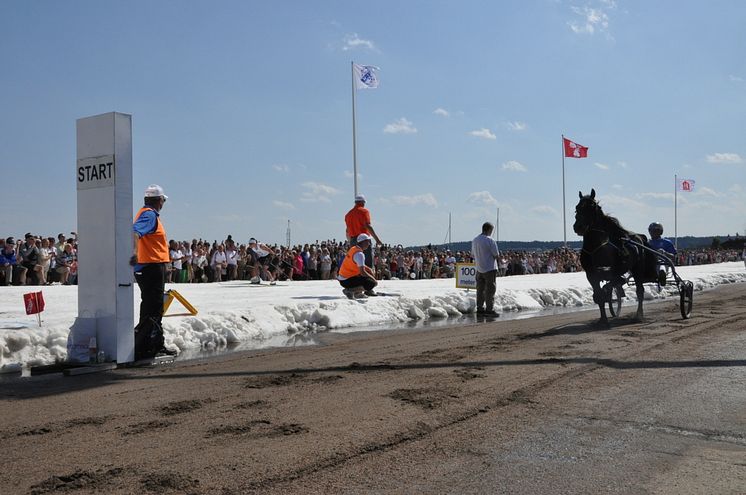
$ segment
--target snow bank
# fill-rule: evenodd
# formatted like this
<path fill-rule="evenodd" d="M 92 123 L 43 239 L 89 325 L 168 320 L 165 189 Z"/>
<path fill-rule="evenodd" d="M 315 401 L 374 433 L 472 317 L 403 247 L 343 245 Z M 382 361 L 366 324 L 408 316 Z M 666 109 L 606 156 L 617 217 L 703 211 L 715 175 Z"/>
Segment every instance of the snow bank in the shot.
<path fill-rule="evenodd" d="M 243 281 L 214 284 L 171 285 L 199 310 L 198 316 L 180 316 L 163 318 L 167 344 L 185 351 L 197 349 L 219 349 L 231 344 L 239 344 L 244 350 L 303 342 L 302 336 L 324 331 L 348 332 L 376 325 L 380 327 L 406 321 L 454 317 L 475 311 L 475 292 L 455 289 L 453 279 L 384 281 L 378 286 L 381 291 L 400 294 L 400 297 L 381 297 L 350 301 L 343 296 L 337 281 L 286 282 L 276 286 L 255 286 Z M 39 289 L 32 287 L 0 287 L 0 366 L 48 364 L 66 358 L 67 334 L 77 314 L 77 288 L 73 286 L 50 286 L 43 289 L 46 305 L 41 328 L 37 325 L 36 316 L 25 316 L 22 293 Z M 574 307 L 593 306 L 591 289 L 583 273 L 546 274 L 499 278 L 495 309 L 501 312 L 516 311 L 535 311 L 550 307 Z M 723 284 L 746 282 L 746 271 L 742 262 L 676 268 L 679 276 L 692 281 L 697 291 Z M 678 297 L 677 287 L 671 286 L 660 289 L 654 284 L 647 284 L 646 299 Z M 169 312 L 178 312 L 178 302 L 174 301 Z M 627 289 L 628 295 L 634 297 L 634 290 Z M 135 288 L 135 298 L 139 302 L 139 293 Z"/>

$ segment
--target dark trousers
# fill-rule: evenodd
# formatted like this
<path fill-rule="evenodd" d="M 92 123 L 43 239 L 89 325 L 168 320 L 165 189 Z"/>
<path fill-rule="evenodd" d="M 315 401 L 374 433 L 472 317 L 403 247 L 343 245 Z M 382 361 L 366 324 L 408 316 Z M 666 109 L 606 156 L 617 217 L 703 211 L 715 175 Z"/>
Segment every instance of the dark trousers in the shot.
<path fill-rule="evenodd" d="M 493 310 L 494 304 L 494 296 L 496 292 L 496 282 L 497 270 L 493 270 L 485 273 L 476 272 L 476 277 L 477 291 L 476 300 L 477 309 L 482 309 L 484 304 L 486 306 L 485 310 L 489 311 Z"/>
<path fill-rule="evenodd" d="M 165 287 L 166 263 L 151 263 L 143 265 L 141 270 L 135 272 L 135 278 L 141 292 L 140 316 L 138 325 L 136 327 L 136 331 L 145 331 L 149 336 L 148 347 L 159 351 L 164 345 L 164 339 L 161 325 Z M 136 355 L 154 354 L 143 349 L 139 349 L 136 342 Z"/>
<path fill-rule="evenodd" d="M 374 280 L 368 277 L 364 277 L 360 275 L 343 280 L 340 280 L 340 284 L 347 289 L 353 289 L 359 287 L 363 287 L 366 291 L 374 289 L 377 285 L 377 281 Z"/>

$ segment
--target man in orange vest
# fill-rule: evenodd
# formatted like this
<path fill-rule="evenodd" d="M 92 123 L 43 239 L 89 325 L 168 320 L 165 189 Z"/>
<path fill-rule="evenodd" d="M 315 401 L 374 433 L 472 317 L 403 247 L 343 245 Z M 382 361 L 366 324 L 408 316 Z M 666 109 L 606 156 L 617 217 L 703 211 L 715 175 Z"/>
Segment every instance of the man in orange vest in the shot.
<path fill-rule="evenodd" d="M 344 295 L 351 299 L 356 298 L 363 298 L 377 295 L 373 289 L 378 285 L 373 270 L 366 265 L 364 251 L 371 245 L 371 236 L 364 233 L 356 237 L 356 245 L 350 247 L 339 269 L 338 279 L 343 288 Z"/>
<path fill-rule="evenodd" d="M 129 263 L 134 267 L 134 275 L 141 292 L 140 317 L 139 322 L 135 329 L 135 360 L 151 359 L 159 355 L 175 355 L 178 353 L 165 347 L 162 327 L 163 299 L 165 287 L 166 267 L 170 260 L 169 246 L 165 230 L 159 218 L 159 213 L 168 198 L 160 186 L 154 184 L 147 187 L 144 194 L 144 205 L 138 212 L 133 223 L 134 241 L 134 253 Z"/>
<path fill-rule="evenodd" d="M 357 236 L 361 234 L 368 234 L 374 238 L 380 247 L 382 243 L 371 225 L 371 219 L 369 210 L 365 206 L 366 200 L 363 194 L 359 194 L 355 196 L 355 205 L 345 216 L 346 229 L 347 237 L 351 246 L 355 246 Z M 365 250 L 365 264 L 372 269 L 374 265 L 372 246 L 372 242 Z"/>

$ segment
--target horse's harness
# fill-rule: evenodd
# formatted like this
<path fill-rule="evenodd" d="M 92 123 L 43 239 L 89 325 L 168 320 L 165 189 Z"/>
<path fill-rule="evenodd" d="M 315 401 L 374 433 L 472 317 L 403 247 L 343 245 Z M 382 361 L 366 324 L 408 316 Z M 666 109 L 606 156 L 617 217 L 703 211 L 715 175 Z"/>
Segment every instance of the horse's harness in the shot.
<path fill-rule="evenodd" d="M 587 232 L 598 232 L 606 234 L 607 236 L 606 240 L 600 244 L 594 249 L 591 252 L 583 247 L 582 246 L 581 251 L 589 255 L 592 255 L 600 249 L 606 245 L 610 245 L 616 249 L 620 253 L 622 253 L 622 248 L 613 243 L 609 238 L 607 231 L 599 229 L 595 229 L 589 228 Z"/>

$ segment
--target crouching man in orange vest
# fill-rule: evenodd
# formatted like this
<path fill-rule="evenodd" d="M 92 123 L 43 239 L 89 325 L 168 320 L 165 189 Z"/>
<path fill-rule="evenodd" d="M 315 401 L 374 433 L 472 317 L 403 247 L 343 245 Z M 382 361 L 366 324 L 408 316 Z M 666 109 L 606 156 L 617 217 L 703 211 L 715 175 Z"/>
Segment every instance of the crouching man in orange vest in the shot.
<path fill-rule="evenodd" d="M 350 247 L 345 258 L 340 266 L 338 279 L 343 288 L 343 292 L 349 299 L 358 298 L 363 298 L 377 295 L 373 290 L 377 285 L 374 272 L 365 263 L 365 256 L 364 251 L 371 246 L 371 236 L 364 233 L 358 235 L 356 239 L 357 245 Z"/>

